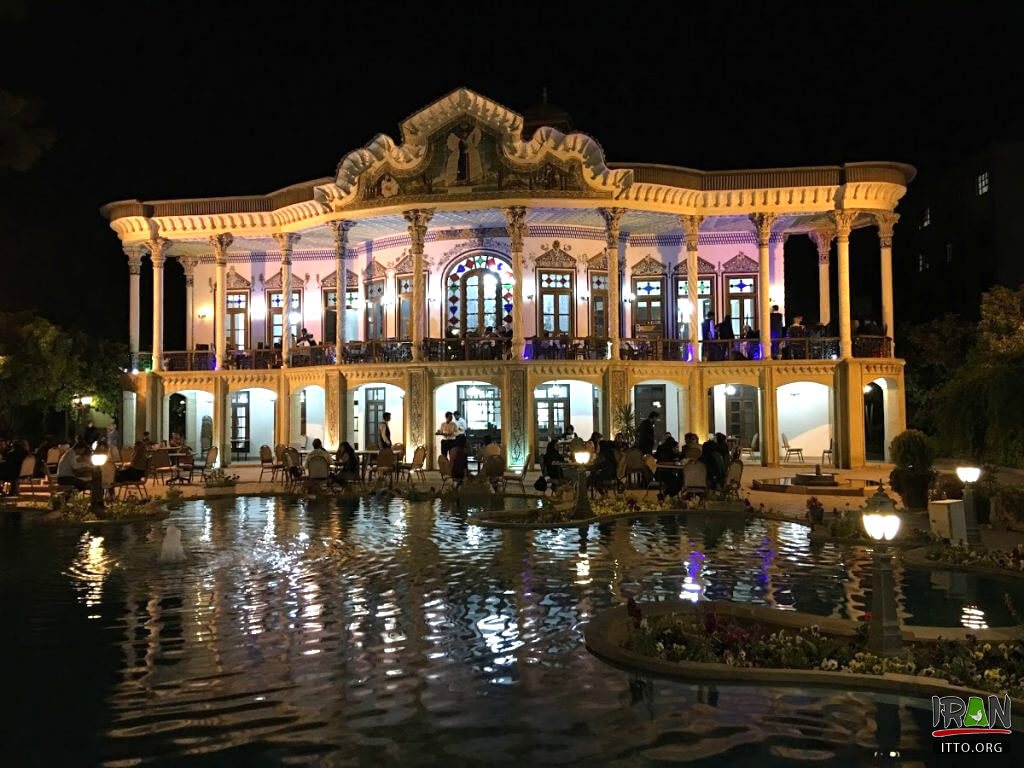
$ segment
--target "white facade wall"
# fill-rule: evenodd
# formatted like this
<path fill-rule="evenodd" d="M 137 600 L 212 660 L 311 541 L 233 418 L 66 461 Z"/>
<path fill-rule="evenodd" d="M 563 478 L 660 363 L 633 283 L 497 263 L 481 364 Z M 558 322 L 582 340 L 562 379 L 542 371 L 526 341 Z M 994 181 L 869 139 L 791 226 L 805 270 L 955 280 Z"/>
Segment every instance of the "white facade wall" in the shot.
<path fill-rule="evenodd" d="M 778 387 L 777 398 L 780 457 L 785 458 L 785 452 L 782 447 L 782 434 L 786 435 L 791 448 L 802 448 L 806 462 L 819 463 L 823 451 L 829 448 L 832 432 L 831 428 L 832 398 L 831 388 L 823 384 L 808 382 L 796 382 Z"/>

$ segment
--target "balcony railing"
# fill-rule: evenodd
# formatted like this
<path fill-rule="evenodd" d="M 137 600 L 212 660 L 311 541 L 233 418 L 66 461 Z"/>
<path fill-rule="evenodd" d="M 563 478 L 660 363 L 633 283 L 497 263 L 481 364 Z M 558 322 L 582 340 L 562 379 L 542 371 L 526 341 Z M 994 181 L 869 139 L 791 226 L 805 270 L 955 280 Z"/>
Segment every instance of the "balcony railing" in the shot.
<path fill-rule="evenodd" d="M 363 342 L 345 342 L 339 351 L 333 344 L 292 348 L 288 364 L 293 367 L 336 365 L 405 363 L 413 361 L 411 341 L 379 340 Z M 503 360 L 511 359 L 512 345 L 508 338 L 452 338 L 448 339 L 425 339 L 423 343 L 424 360 L 431 362 Z M 605 360 L 610 358 L 610 343 L 606 338 L 556 337 L 526 340 L 525 360 Z M 620 360 L 692 362 L 688 341 L 676 339 L 651 339 L 629 338 L 620 341 Z M 778 360 L 838 360 L 840 355 L 840 339 L 833 337 L 778 338 L 772 342 L 772 356 Z M 760 359 L 760 342 L 756 339 L 706 340 L 699 343 L 695 352 L 702 362 L 755 361 Z M 276 349 L 228 350 L 223 367 L 228 370 L 279 369 L 282 363 L 281 351 Z M 215 369 L 215 352 L 206 350 L 163 352 L 164 371 L 210 371 Z M 886 358 L 892 355 L 892 340 L 887 336 L 853 336 L 852 349 L 854 358 Z M 152 369 L 152 353 L 140 352 L 129 359 L 132 371 L 148 371 Z"/>

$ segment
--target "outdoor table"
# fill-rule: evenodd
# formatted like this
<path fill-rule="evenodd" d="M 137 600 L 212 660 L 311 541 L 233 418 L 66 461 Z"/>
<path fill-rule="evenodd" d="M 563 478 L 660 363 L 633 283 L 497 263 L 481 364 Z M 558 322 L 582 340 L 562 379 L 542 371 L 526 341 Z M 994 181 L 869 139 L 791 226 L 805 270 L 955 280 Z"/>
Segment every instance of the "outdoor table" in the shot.
<path fill-rule="evenodd" d="M 191 455 L 189 452 L 183 451 L 168 452 L 168 457 L 171 461 L 174 470 L 174 474 L 167 482 L 168 485 L 173 484 L 186 484 L 189 482 L 180 474 L 179 465 L 181 459 Z"/>

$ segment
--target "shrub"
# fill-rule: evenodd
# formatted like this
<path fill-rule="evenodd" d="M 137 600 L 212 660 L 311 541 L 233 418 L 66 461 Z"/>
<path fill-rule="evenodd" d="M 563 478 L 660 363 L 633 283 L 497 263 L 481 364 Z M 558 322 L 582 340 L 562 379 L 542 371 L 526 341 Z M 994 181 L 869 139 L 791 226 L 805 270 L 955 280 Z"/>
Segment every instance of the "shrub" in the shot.
<path fill-rule="evenodd" d="M 935 452 L 931 440 L 922 432 L 918 430 L 908 429 L 895 437 L 890 446 L 891 455 L 896 466 L 902 469 L 909 469 L 919 472 L 926 472 L 930 470 L 934 460 Z"/>
<path fill-rule="evenodd" d="M 964 485 L 955 474 L 947 473 L 941 473 L 937 475 L 932 491 L 931 498 L 934 500 L 958 500 L 963 498 L 963 493 Z"/>

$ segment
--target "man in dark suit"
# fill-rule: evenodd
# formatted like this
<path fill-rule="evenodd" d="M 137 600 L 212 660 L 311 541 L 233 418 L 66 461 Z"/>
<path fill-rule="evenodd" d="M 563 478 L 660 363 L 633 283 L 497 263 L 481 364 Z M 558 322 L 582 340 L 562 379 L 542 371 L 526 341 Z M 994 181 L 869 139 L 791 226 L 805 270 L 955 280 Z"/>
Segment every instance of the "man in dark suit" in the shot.
<path fill-rule="evenodd" d="M 712 342 L 716 337 L 716 330 L 713 312 L 708 311 L 702 323 L 701 339 L 705 342 Z M 712 360 L 716 359 L 714 353 L 716 345 L 712 344 L 708 344 L 702 348 L 703 353 L 702 358 L 705 360 Z"/>
<path fill-rule="evenodd" d="M 784 319 L 778 305 L 773 305 L 771 310 L 770 317 L 771 349 L 771 354 L 773 358 L 779 358 L 780 340 L 783 334 Z"/>
<path fill-rule="evenodd" d="M 646 419 L 637 426 L 637 439 L 636 446 L 644 455 L 653 454 L 655 443 L 655 431 L 654 426 L 660 417 L 658 411 L 652 411 Z"/>

